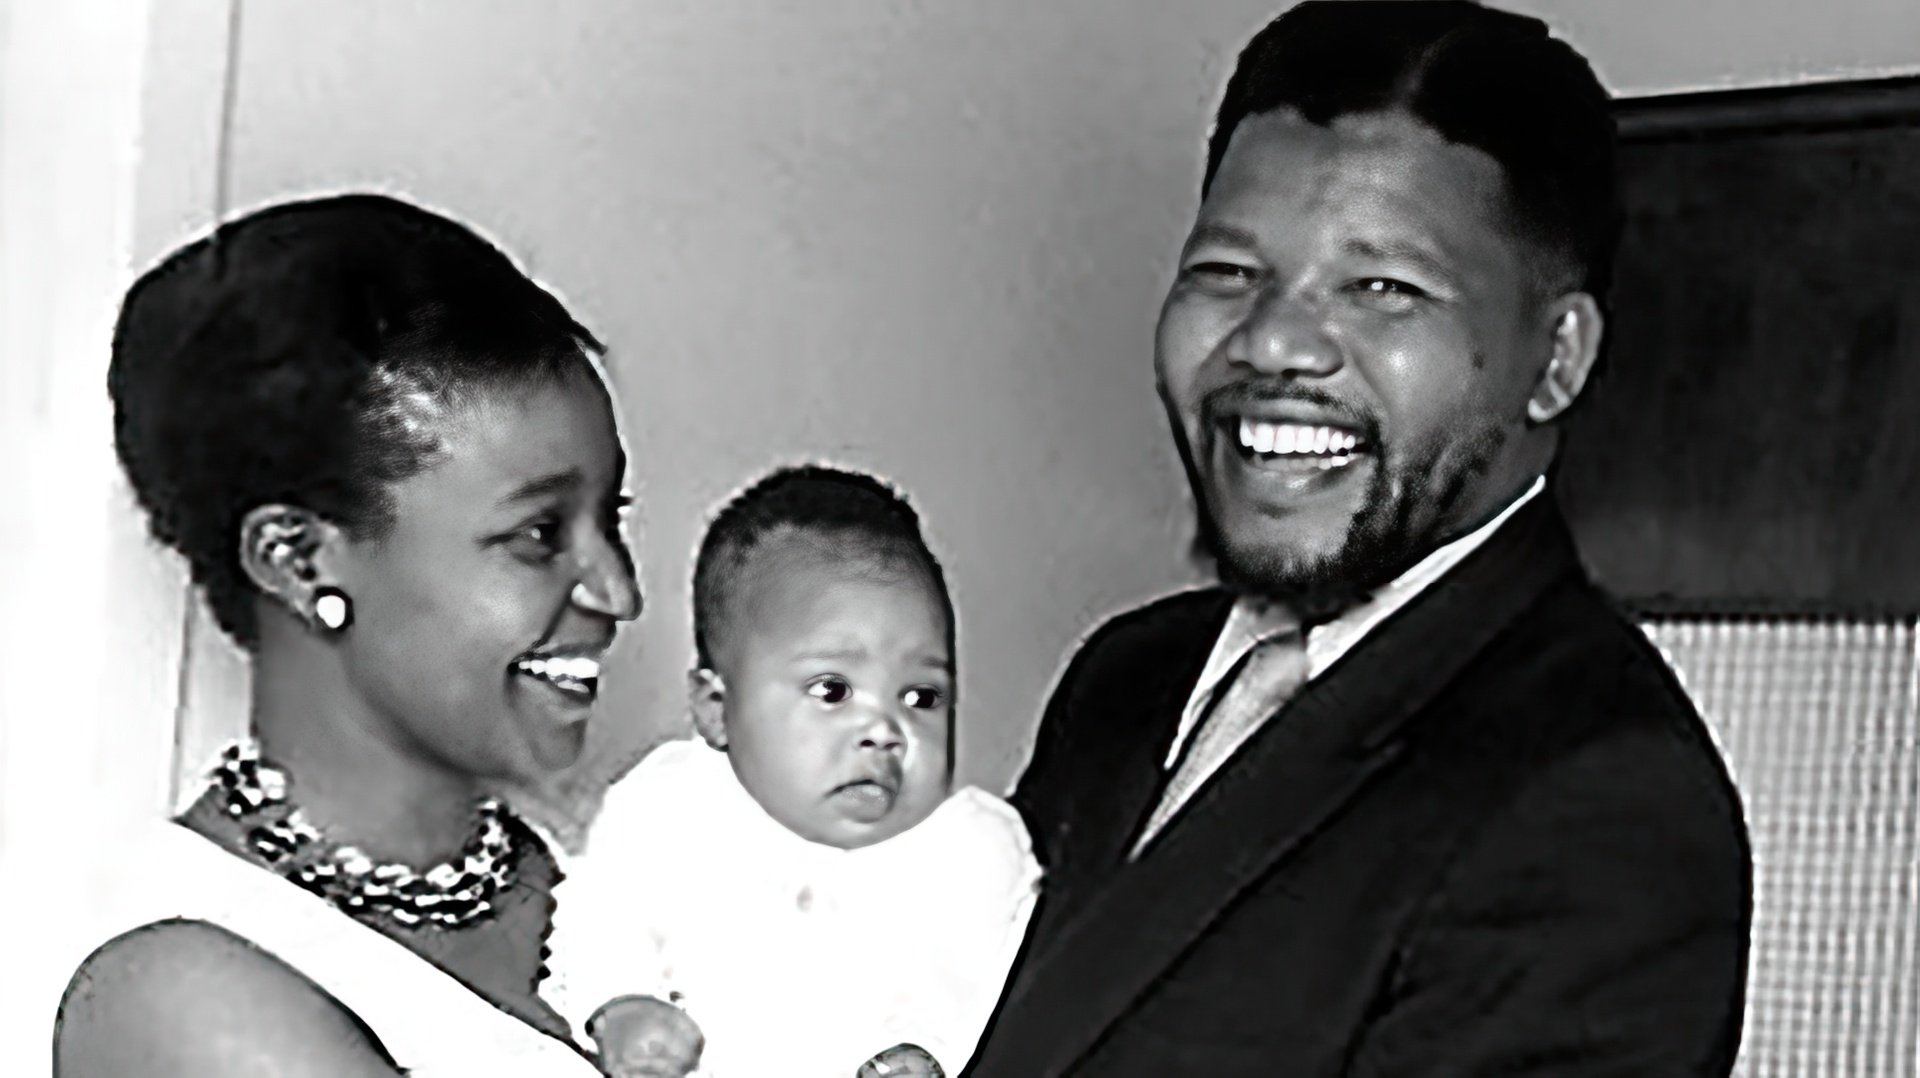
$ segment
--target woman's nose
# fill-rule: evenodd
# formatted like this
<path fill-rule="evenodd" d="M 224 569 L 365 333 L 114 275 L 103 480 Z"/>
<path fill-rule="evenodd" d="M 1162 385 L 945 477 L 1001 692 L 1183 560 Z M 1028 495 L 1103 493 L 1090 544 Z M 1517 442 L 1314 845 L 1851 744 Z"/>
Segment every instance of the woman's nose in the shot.
<path fill-rule="evenodd" d="M 631 557 L 623 545 L 608 543 L 583 561 L 581 574 L 572 591 L 572 602 L 585 610 L 621 621 L 633 620 L 644 608 Z"/>

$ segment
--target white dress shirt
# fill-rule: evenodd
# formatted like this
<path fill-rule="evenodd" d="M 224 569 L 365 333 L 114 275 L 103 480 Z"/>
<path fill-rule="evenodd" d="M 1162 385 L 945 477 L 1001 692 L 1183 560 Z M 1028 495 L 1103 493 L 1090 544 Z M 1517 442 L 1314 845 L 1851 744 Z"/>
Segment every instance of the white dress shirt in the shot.
<path fill-rule="evenodd" d="M 1542 475 L 1500 513 L 1474 531 L 1441 546 L 1361 604 L 1308 631 L 1306 642 L 1309 663 L 1308 683 L 1320 677 L 1374 629 L 1481 546 L 1503 523 L 1544 489 L 1546 479 Z M 1250 595 L 1236 601 L 1184 709 L 1180 724 L 1163 766 L 1172 767 L 1215 691 L 1241 658 L 1261 640 L 1295 620 L 1287 611 L 1275 611 L 1270 602 Z"/>
<path fill-rule="evenodd" d="M 579 1030 L 604 1002 L 627 993 L 677 999 L 706 1035 L 701 1078 L 849 1078 L 866 1060 L 897 1043 L 919 1043 L 953 1075 L 967 1064 L 992 1013 L 1034 906 L 1040 874 L 1024 824 L 1009 804 L 976 788 L 960 789 L 917 827 L 873 846 L 847 851 L 805 840 L 770 817 L 738 782 L 725 754 L 695 740 L 661 745 L 610 791 L 583 856 L 573 859 L 558 891 L 547 997 Z"/>

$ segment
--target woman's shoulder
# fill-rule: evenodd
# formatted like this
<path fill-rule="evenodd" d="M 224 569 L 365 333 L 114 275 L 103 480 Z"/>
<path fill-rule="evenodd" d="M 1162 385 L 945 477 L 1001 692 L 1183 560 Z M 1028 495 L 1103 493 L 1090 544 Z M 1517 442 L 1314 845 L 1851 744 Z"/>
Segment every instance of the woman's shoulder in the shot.
<path fill-rule="evenodd" d="M 288 1075 L 395 1075 L 399 1070 L 375 1036 L 344 1005 L 284 961 L 224 927 L 202 920 L 172 919 L 134 928 L 104 943 L 83 961 L 60 1002 L 55 1048 L 59 1069 L 73 1073 L 136 1073 L 156 1075 L 210 1075 L 254 1073 L 261 1058 L 273 1058 Z"/>
<path fill-rule="evenodd" d="M 177 1038 L 178 1029 L 207 1028 L 281 1067 L 289 1055 L 305 1055 L 305 1040 L 289 1035 L 283 1023 L 293 1023 L 367 1058 L 304 1057 L 294 1074 L 392 1075 L 397 1068 L 380 1062 L 381 1051 L 419 1074 L 577 1073 L 590 1065 L 559 1043 L 500 1010 L 398 940 L 346 915 L 322 899 L 175 823 L 137 835 L 138 849 L 130 849 L 110 874 L 96 878 L 106 894 L 80 924 L 61 930 L 56 972 L 48 958 L 48 995 L 61 994 L 62 1052 L 69 1028 L 116 1031 L 113 1037 L 173 1061 L 130 1069 L 73 1067 L 69 1073 L 222 1073 L 217 1061 L 182 1054 L 214 1051 L 205 1037 Z M 274 1050 L 262 1034 L 303 1046 L 300 1054 Z M 228 1014 L 244 1026 L 200 1026 Z"/>

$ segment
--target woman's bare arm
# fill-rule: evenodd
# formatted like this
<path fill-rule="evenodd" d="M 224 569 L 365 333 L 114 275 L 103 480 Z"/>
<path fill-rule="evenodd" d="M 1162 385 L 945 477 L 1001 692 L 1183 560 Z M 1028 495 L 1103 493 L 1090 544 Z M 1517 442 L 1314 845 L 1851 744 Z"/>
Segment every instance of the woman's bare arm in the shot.
<path fill-rule="evenodd" d="M 78 970 L 61 1004 L 55 1032 L 56 1078 L 118 1078 L 124 1076 L 235 1078 L 391 1078 L 403 1074 L 364 1025 L 339 1002 L 293 968 L 239 936 L 206 922 L 181 920 L 146 926 L 114 939 L 93 953 Z"/>

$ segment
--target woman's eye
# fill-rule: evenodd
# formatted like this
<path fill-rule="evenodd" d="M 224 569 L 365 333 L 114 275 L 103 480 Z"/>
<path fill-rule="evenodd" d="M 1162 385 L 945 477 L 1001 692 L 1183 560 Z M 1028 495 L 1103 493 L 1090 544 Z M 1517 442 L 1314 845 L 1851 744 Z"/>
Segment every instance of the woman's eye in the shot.
<path fill-rule="evenodd" d="M 1364 304 L 1374 309 L 1389 312 L 1409 311 L 1417 301 L 1429 296 L 1425 290 L 1406 282 L 1388 278 L 1369 278 L 1354 282 L 1352 290 Z"/>
<path fill-rule="evenodd" d="M 922 686 L 908 689 L 902 695 L 902 700 L 908 707 L 923 710 L 932 710 L 938 708 L 945 699 L 945 695 L 940 689 Z"/>
<path fill-rule="evenodd" d="M 807 694 L 830 707 L 846 702 L 852 696 L 852 685 L 839 675 L 826 675 L 809 682 L 806 688 Z"/>
<path fill-rule="evenodd" d="M 516 556 L 532 560 L 542 561 L 549 560 L 559 552 L 562 539 L 562 529 L 558 521 L 544 520 L 527 525 L 511 535 L 508 540 L 509 547 Z"/>
<path fill-rule="evenodd" d="M 633 501 L 631 497 L 623 495 L 609 502 L 604 508 L 602 514 L 602 533 L 622 543 L 626 543 Z"/>

